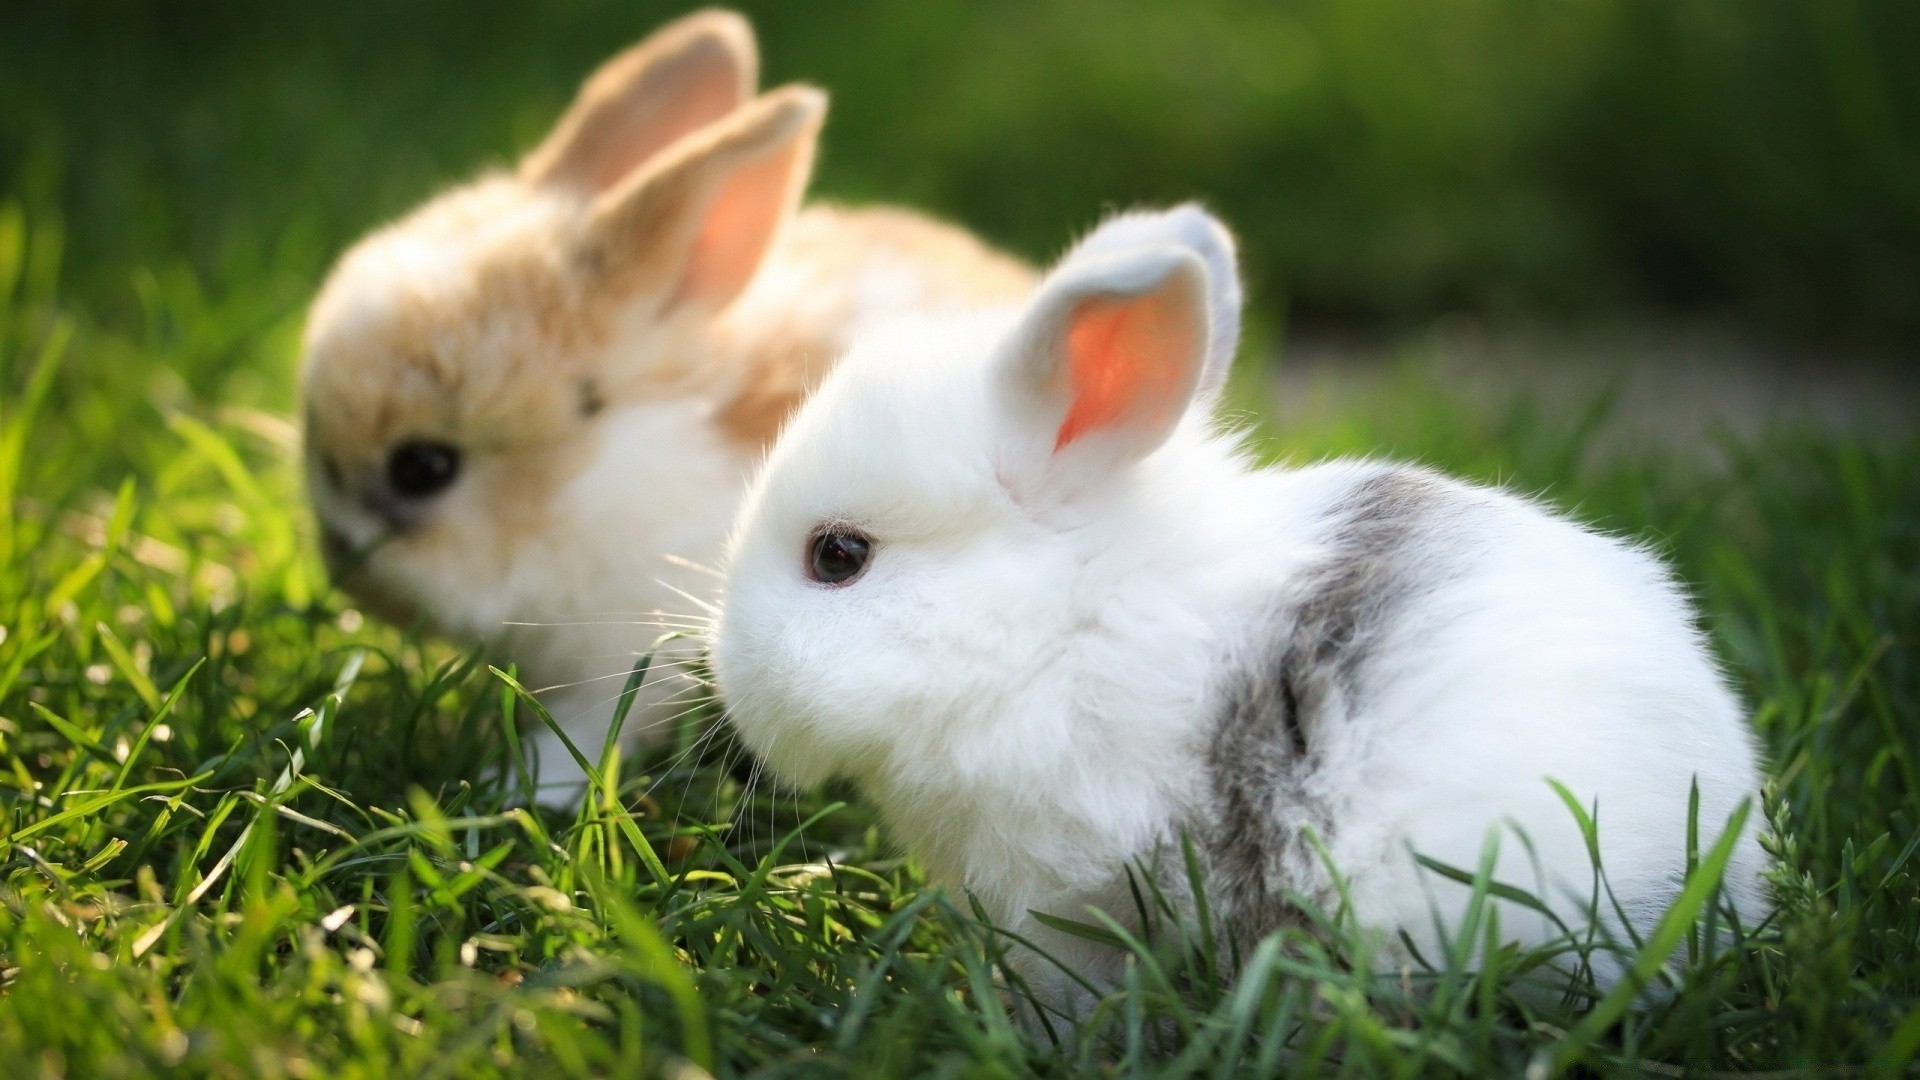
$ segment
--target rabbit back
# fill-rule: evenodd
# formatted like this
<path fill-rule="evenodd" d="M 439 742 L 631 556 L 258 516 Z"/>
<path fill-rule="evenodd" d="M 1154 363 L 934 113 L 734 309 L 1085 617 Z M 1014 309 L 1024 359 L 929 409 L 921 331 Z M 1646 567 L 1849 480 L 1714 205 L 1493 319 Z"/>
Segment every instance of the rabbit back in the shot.
<path fill-rule="evenodd" d="M 1648 929 L 1682 886 L 1690 789 L 1699 785 L 1701 842 L 1710 845 L 1739 802 L 1758 793 L 1757 756 L 1739 707 L 1696 630 L 1684 595 L 1659 561 L 1637 548 L 1576 525 L 1526 500 L 1409 467 L 1346 462 L 1301 471 L 1301 486 L 1318 492 L 1309 519 L 1316 553 L 1272 595 L 1220 680 L 1206 762 L 1209 779 L 1204 834 L 1213 893 L 1245 942 L 1301 917 L 1300 897 L 1330 913 L 1341 899 L 1324 849 L 1364 924 L 1397 926 L 1430 941 L 1436 911 L 1451 926 L 1467 900 L 1467 889 L 1418 870 L 1407 849 L 1467 871 L 1475 870 L 1492 829 L 1498 836 L 1497 879 L 1534 893 L 1575 926 L 1593 899 L 1593 868 L 1575 818 L 1548 781 L 1558 782 L 1597 815 L 1602 865 L 1622 911 L 1637 933 Z M 1761 855 L 1750 827 L 1727 874 L 1726 898 L 1748 915 L 1758 910 Z M 1536 942 L 1551 935 L 1551 920 L 1518 909 L 1503 913 L 1503 925 Z"/>

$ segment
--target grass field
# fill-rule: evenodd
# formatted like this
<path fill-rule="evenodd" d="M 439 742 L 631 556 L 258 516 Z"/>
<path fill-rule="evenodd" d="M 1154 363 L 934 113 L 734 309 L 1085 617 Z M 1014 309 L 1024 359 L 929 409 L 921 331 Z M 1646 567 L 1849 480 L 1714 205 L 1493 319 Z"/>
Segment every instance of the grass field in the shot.
<path fill-rule="evenodd" d="M 1389 1074 L 1912 1075 L 1920 1028 L 1920 436 L 1767 426 L 1702 451 L 1608 436 L 1630 422 L 1603 398 L 1574 413 L 1462 393 L 1418 334 L 1377 389 L 1274 423 L 1271 346 L 1249 347 L 1236 399 L 1275 460 L 1383 452 L 1544 495 L 1592 523 L 1657 545 L 1691 585 L 1771 757 L 1765 815 L 1780 859 L 1778 916 L 1722 949 L 1707 932 L 1712 863 L 1640 959 L 1677 958 L 1672 993 L 1540 1001 L 1520 980 L 1542 957 L 1500 953 L 1479 973 L 1461 961 L 1485 923 L 1425 969 L 1370 975 L 1363 941 L 1339 924 L 1264 944 L 1211 942 L 1208 927 L 1166 924 L 1092 1022 L 1054 1039 L 1013 1022 L 992 968 L 1003 941 L 960 898 L 929 892 L 849 794 L 744 791 L 737 753 L 696 714 L 677 743 L 608 770 L 611 784 L 577 815 L 519 810 L 512 733 L 534 707 L 482 658 L 366 620 L 324 582 L 299 492 L 291 414 L 300 309 L 332 250 L 481 158 L 532 141 L 588 64 L 665 14 L 612 1 L 532 9 L 419 6 L 424 21 L 382 32 L 376 4 L 303 5 L 281 18 L 246 5 L 19 7 L 0 26 L 0 1072 L 28 1077 L 886 1076 Z M 1811 21 L 1789 3 L 1740 24 L 1735 0 L 1693 6 L 1671 27 L 1656 2 L 1555 7 L 1556 19 L 1515 24 L 1505 3 L 1314 5 L 1259 26 L 1258 48 L 1299 40 L 1327 47 L 1297 82 L 1202 81 L 1173 102 L 1124 61 L 1143 38 L 1203 54 L 1242 33 L 1230 19 L 1164 22 L 1165 4 L 1115 4 L 1111 31 L 1062 59 L 1090 8 L 1060 3 L 1015 35 L 988 33 L 955 0 L 915 23 L 903 5 L 859 5 L 866 48 L 765 4 L 774 76 L 821 78 L 841 94 L 823 176 L 833 194 L 914 197 L 1038 256 L 1112 200 L 1210 193 L 1267 251 L 1260 338 L 1279 320 L 1282 278 L 1334 317 L 1362 298 L 1405 326 L 1464 296 L 1528 311 L 1632 302 L 1635 265 L 1616 245 L 1706 268 L 1709 303 L 1811 334 L 1852 326 L 1876 341 L 1911 331 L 1913 172 L 1901 166 L 1914 70 L 1893 62 L 1912 8 L 1871 0 Z M 914 44 L 964 31 L 998 43 L 992 72 L 962 55 L 916 67 Z M 1308 156 L 1276 200 L 1271 130 Z M 1592 69 L 1591 88 L 1536 95 L 1532 78 Z M 1650 230 L 1643 251 L 1591 223 L 1616 213 Z M 1373 94 L 1407 54 L 1445 69 Z M 1226 991 L 1204 978 L 1238 945 L 1248 973 Z M 1645 62 L 1724 39 L 1716 66 Z M 1748 83 L 1763 84 L 1806 109 L 1752 108 Z M 1340 138 L 1360 104 L 1380 141 Z M 1613 167 L 1657 119 L 1648 157 Z M 1549 131 L 1534 105 L 1593 126 Z M 920 75 L 930 111 L 892 85 Z M 1846 144 L 1805 154 L 1807 130 Z M 1242 118 L 1202 133 L 1194 117 Z"/>
<path fill-rule="evenodd" d="M 1608 415 L 1570 424 L 1520 406 L 1489 411 L 1451 398 L 1415 347 L 1396 386 L 1366 406 L 1264 435 L 1277 457 L 1383 450 L 1547 494 L 1607 528 L 1656 541 L 1694 585 L 1774 760 L 1767 812 L 1779 834 L 1781 915 L 1729 951 L 1694 945 L 1678 992 L 1641 1011 L 1622 998 L 1544 1006 L 1512 991 L 1518 956 L 1475 976 L 1438 957 L 1433 971 L 1370 978 L 1341 933 L 1291 938 L 1252 956 L 1253 973 L 1228 994 L 1178 974 L 1179 935 L 1156 942 L 1098 1020 L 1057 1044 L 1011 1024 L 989 970 L 998 939 L 972 919 L 964 900 L 926 892 L 858 805 L 742 790 L 724 749 L 669 748 L 620 770 L 619 794 L 570 817 L 515 810 L 505 731 L 528 707 L 479 660 L 366 622 L 326 588 L 305 536 L 287 421 L 258 402 L 283 400 L 292 349 L 286 308 L 217 303 L 185 276 L 147 279 L 145 325 L 122 331 L 67 314 L 55 286 L 60 230 L 10 209 L 0 216 L 0 626 L 0 1059 L 40 1076 L 624 1075 L 640 1069 L 818 1075 L 1253 1074 L 1273 1067 L 1407 1073 L 1775 1070 L 1904 1072 L 1920 1043 L 1920 706 L 1913 641 L 1920 622 L 1920 446 L 1858 443 L 1788 430 L 1724 449 L 1731 468 L 1694 468 L 1651 447 L 1604 457 L 1582 452 Z M 196 393 L 196 379 L 225 367 L 219 396 Z"/>

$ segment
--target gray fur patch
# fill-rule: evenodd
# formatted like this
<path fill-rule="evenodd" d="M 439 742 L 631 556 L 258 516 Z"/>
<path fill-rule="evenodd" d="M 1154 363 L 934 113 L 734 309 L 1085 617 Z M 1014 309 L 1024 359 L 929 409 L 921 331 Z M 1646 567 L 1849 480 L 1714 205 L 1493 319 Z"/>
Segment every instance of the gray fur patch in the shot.
<path fill-rule="evenodd" d="M 1351 715 L 1363 703 L 1371 661 L 1407 604 L 1457 574 L 1459 545 L 1449 542 L 1448 520 L 1467 505 L 1460 488 L 1417 469 L 1391 469 L 1358 482 L 1325 516 L 1327 556 L 1275 598 L 1271 614 L 1221 688 L 1219 717 L 1207 754 L 1214 801 L 1206 834 L 1211 900 L 1244 951 L 1272 931 L 1304 921 L 1291 893 L 1326 907 L 1335 899 L 1330 879 L 1306 834 L 1309 828 L 1325 840 L 1337 826 L 1335 808 L 1316 804 L 1307 784 L 1316 766 L 1316 737 Z"/>

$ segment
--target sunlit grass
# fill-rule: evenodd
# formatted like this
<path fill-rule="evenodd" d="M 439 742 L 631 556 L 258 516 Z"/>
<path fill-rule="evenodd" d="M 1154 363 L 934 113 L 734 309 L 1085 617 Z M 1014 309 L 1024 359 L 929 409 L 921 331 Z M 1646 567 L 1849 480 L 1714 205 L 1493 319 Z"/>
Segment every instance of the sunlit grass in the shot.
<path fill-rule="evenodd" d="M 1416 347 L 1397 383 L 1375 400 L 1263 436 L 1274 457 L 1389 452 L 1547 495 L 1604 527 L 1658 544 L 1698 592 L 1719 650 L 1750 700 L 1775 776 L 1763 814 L 1778 835 L 1782 912 L 1729 942 L 1696 927 L 1712 910 L 1712 835 L 1701 829 L 1702 874 L 1653 941 L 1625 947 L 1631 963 L 1677 956 L 1671 992 L 1539 995 L 1528 969 L 1579 966 L 1576 950 L 1502 951 L 1493 907 L 1459 930 L 1459 947 L 1408 970 L 1373 972 L 1371 943 L 1336 912 L 1267 942 L 1230 942 L 1159 912 L 1121 988 L 1076 1032 L 1022 1027 L 993 964 L 1008 942 L 980 924 L 966 899 L 926 892 L 857 801 L 745 788 L 737 752 L 701 710 L 680 738 L 627 764 L 576 813 L 529 812 L 507 751 L 532 706 L 481 658 L 371 623 L 327 589 L 308 542 L 286 418 L 297 295 L 210 290 L 182 271 L 137 276 L 146 318 L 133 327 L 97 322 L 59 294 L 59 230 L 12 209 L 0 213 L 0 999 L 0 1058 L 15 1075 L 434 1076 L 630 1075 L 646 1071 L 831 1075 L 1256 1075 L 1278 1070 L 1434 1074 L 1865 1068 L 1902 1073 L 1920 1045 L 1920 678 L 1914 646 L 1920 606 L 1920 450 L 1787 430 L 1726 450 L 1708 469 L 1650 447 L 1591 453 L 1592 424 L 1454 400 Z M 1258 370 L 1239 382 L 1244 407 L 1260 407 Z M 1457 886 L 1496 893 L 1482 866 Z M 1117 933 L 1089 912 L 1085 933 Z"/>

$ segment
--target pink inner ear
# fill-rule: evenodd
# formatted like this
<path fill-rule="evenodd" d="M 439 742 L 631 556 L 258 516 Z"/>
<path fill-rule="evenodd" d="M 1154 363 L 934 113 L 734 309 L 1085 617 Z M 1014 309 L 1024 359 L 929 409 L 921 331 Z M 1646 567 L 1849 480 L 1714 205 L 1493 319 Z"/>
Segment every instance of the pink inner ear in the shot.
<path fill-rule="evenodd" d="M 1157 429 L 1171 423 L 1185 376 L 1200 354 L 1197 319 L 1175 284 L 1143 297 L 1084 300 L 1073 309 L 1065 338 L 1071 406 L 1056 436 L 1056 452 L 1084 434 L 1125 424 Z"/>
<path fill-rule="evenodd" d="M 741 168 L 723 184 L 710 205 L 697 235 L 675 303 L 696 297 L 716 307 L 729 301 L 749 282 L 766 253 L 786 211 L 807 144 L 802 140 L 798 140 L 759 161 Z"/>

